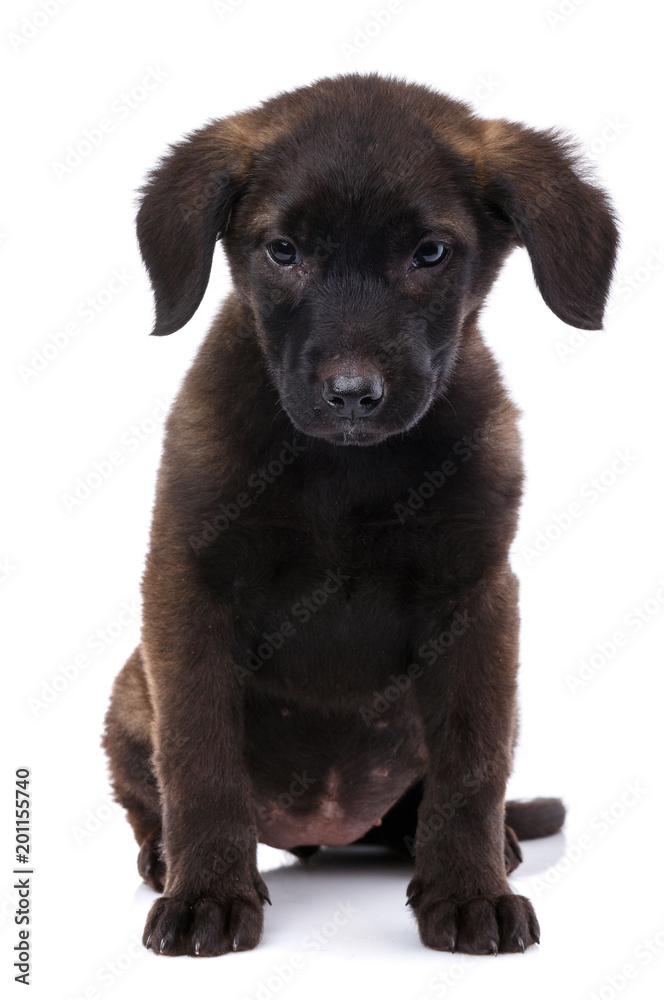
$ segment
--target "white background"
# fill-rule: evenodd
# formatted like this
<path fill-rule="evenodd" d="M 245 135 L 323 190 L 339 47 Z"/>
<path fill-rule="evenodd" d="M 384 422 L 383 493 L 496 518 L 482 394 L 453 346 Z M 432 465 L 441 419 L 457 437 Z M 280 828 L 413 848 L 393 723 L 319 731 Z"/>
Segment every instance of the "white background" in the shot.
<path fill-rule="evenodd" d="M 661 643 L 664 558 L 662 530 L 660 293 L 664 256 L 661 198 L 661 41 L 647 0 L 551 0 L 455 3 L 407 0 L 367 45 L 357 33 L 385 3 L 236 0 L 217 13 L 209 0 L 170 1 L 71 0 L 46 19 L 36 1 L 5 3 L 2 13 L 4 136 L 0 259 L 3 273 L 3 520 L 0 606 L 5 624 L 2 793 L 0 841 L 0 961 L 2 979 L 13 978 L 12 776 L 18 765 L 32 768 L 34 808 L 33 987 L 38 998 L 181 996 L 240 998 L 339 996 L 432 1000 L 436 997 L 655 997 L 664 981 L 664 921 L 661 904 Z M 404 901 L 409 869 L 400 862 L 328 853 L 305 869 L 280 852 L 261 848 L 261 865 L 272 895 L 263 941 L 255 952 L 199 961 L 150 956 L 137 944 L 153 894 L 138 882 L 133 837 L 118 808 L 111 806 L 99 736 L 113 678 L 138 640 L 137 602 L 160 447 L 160 401 L 170 402 L 230 280 L 220 253 L 204 303 L 188 327 L 170 338 L 149 338 L 153 305 L 133 233 L 136 188 L 168 143 L 211 117 L 220 117 L 294 86 L 349 70 L 393 73 L 475 102 L 480 114 L 569 129 L 596 161 L 597 175 L 616 199 L 623 239 L 612 308 L 604 332 L 583 335 L 562 324 L 539 299 L 524 250 L 510 258 L 481 320 L 516 403 L 522 408 L 528 486 L 512 561 L 522 580 L 521 736 L 511 795 L 562 794 L 570 810 L 564 834 L 528 845 L 513 885 L 535 900 L 543 944 L 522 955 L 472 959 L 424 950 Z M 87 499 L 68 511 L 63 497 L 117 449 L 123 461 Z M 112 123 L 102 142 L 60 178 L 54 166 L 105 117 Z M 158 84 L 142 100 L 126 99 L 151 71 Z M 563 531 L 553 525 L 575 500 L 583 512 Z M 627 640 L 613 657 L 597 651 L 618 630 Z M 593 653 L 595 669 L 573 691 L 569 681 Z M 125 272 L 127 285 L 106 303 L 113 271 Z M 586 484 L 599 475 L 605 492 L 592 501 Z M 91 295 L 100 311 L 89 322 L 81 304 Z M 610 470 L 618 451 L 629 455 L 620 473 Z M 61 331 L 74 322 L 78 332 L 66 343 Z M 339 904 L 355 911 L 342 925 Z M 312 949 L 314 930 L 325 943 Z M 634 608 L 646 608 L 637 627 Z"/>

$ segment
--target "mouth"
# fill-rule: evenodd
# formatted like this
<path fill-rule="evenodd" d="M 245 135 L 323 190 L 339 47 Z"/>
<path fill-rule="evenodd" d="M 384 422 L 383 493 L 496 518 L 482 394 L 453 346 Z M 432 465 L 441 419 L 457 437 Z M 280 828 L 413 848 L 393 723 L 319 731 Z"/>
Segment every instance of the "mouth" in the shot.
<path fill-rule="evenodd" d="M 387 433 L 360 431 L 349 429 L 336 432 L 315 435 L 333 444 L 345 446 L 370 446 L 381 442 L 391 435 Z"/>
<path fill-rule="evenodd" d="M 310 436 L 324 440 L 337 446 L 359 446 L 364 447 L 377 444 L 392 436 L 395 430 L 369 424 L 366 421 L 350 418 L 336 419 L 334 426 L 303 427 L 299 428 Z"/>

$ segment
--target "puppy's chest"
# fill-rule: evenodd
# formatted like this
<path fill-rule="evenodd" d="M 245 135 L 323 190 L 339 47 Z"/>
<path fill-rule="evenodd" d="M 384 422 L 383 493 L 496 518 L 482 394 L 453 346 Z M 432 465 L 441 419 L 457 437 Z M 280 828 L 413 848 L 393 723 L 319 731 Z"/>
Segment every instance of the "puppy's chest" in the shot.
<path fill-rule="evenodd" d="M 383 606 L 399 606 L 416 591 L 418 581 L 429 576 L 433 555 L 432 546 L 441 540 L 440 532 L 416 531 L 413 525 L 395 525 L 393 518 L 367 511 L 364 518 L 329 520 L 323 523 L 295 517 L 288 523 L 263 523 L 252 531 L 251 545 L 239 550 L 231 585 L 238 608 L 253 617 L 272 610 L 281 615 L 288 611 L 301 622 L 324 607 L 335 610 L 337 615 L 361 613 L 370 600 L 380 600 Z"/>
<path fill-rule="evenodd" d="M 360 536 L 321 540 L 302 532 L 266 541 L 265 552 L 272 557 L 237 574 L 232 584 L 240 631 L 244 645 L 239 655 L 256 665 L 256 682 L 261 685 L 267 678 L 308 684 L 315 675 L 325 687 L 331 675 L 345 677 L 349 684 L 361 676 L 373 677 L 378 661 L 390 662 L 404 651 L 408 616 L 407 607 L 412 595 L 412 582 L 397 563 L 396 554 L 387 544 L 371 543 Z"/>
<path fill-rule="evenodd" d="M 430 538 L 418 539 L 410 526 L 395 527 L 373 523 L 338 527 L 319 534 L 303 525 L 297 530 L 270 526 L 262 536 L 260 558 L 241 562 L 232 581 L 237 627 L 234 657 L 239 672 L 249 686 L 285 695 L 307 690 L 324 701 L 364 697 L 385 683 L 392 672 L 406 670 L 413 655 L 412 638 L 421 619 L 433 602 L 438 610 L 444 593 L 450 594 L 450 582 L 437 570 L 435 581 L 431 579 L 432 544 Z"/>

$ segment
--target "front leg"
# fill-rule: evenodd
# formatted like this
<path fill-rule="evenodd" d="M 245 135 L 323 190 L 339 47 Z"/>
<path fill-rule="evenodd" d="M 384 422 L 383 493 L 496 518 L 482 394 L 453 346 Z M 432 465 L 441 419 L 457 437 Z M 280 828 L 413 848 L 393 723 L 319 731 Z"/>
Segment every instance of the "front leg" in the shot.
<path fill-rule="evenodd" d="M 415 874 L 408 888 L 408 900 L 416 915 L 423 944 L 438 950 L 485 954 L 522 951 L 539 940 L 539 927 L 530 901 L 512 893 L 506 878 L 504 798 L 516 729 L 516 680 L 518 653 L 517 581 L 507 566 L 457 601 L 454 616 L 443 616 L 418 647 L 429 665 L 424 668 L 418 686 L 429 760 L 415 839 Z"/>
<path fill-rule="evenodd" d="M 162 804 L 162 843 L 167 872 L 163 896 L 154 903 L 147 920 L 143 942 L 153 952 L 169 955 L 209 956 L 253 948 L 259 941 L 263 925 L 262 904 L 270 898 L 256 867 L 256 834 L 250 808 L 250 787 L 243 756 L 243 722 L 241 693 L 232 666 L 233 605 L 216 595 L 214 601 L 192 580 L 178 579 L 176 587 L 168 583 L 163 566 L 155 590 L 147 572 L 143 643 L 149 686 L 155 714 L 154 763 Z"/>

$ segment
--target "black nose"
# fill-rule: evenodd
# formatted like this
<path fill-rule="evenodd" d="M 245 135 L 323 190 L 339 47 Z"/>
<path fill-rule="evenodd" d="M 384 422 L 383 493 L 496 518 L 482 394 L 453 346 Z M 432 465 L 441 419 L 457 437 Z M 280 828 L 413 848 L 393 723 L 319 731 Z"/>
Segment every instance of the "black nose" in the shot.
<path fill-rule="evenodd" d="M 384 396 L 384 382 L 381 376 L 377 374 L 367 373 L 356 375 L 349 375 L 341 373 L 337 373 L 323 380 L 321 391 L 323 398 L 337 416 L 354 419 L 371 415 L 379 406 Z"/>

